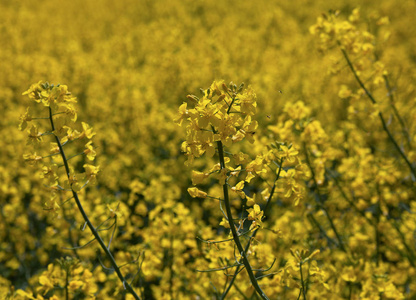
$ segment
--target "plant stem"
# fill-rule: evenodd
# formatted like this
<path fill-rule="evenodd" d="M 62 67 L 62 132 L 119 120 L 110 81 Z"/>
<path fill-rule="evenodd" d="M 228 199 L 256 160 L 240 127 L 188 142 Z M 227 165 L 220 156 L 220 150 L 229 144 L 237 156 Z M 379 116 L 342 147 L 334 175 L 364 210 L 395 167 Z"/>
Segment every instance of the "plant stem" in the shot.
<path fill-rule="evenodd" d="M 265 207 L 263 211 L 264 211 L 264 215 L 267 215 L 268 209 L 276 187 L 276 183 L 279 178 L 282 169 L 283 159 L 282 159 L 280 163 L 279 169 L 276 178 L 273 185 L 268 199 Z M 233 275 L 229 284 L 226 289 L 221 296 L 220 300 L 224 300 L 226 296 L 230 290 L 233 285 L 238 273 L 239 273 L 240 267 L 238 265 Z M 247 253 L 251 244 L 252 239 L 255 237 L 259 229 L 258 228 L 253 231 L 253 232 L 248 241 L 245 247 L 245 252 Z"/>
<path fill-rule="evenodd" d="M 332 239 L 332 238 L 328 236 L 326 232 L 315 218 L 311 212 L 310 212 L 306 215 L 311 224 L 312 225 L 316 226 L 321 234 L 325 237 L 328 243 L 329 244 L 327 245 L 332 244 L 336 247 L 338 247 L 338 246 L 337 242 Z"/>
<path fill-rule="evenodd" d="M 227 183 L 224 183 L 223 186 L 224 204 L 225 203 L 227 217 L 230 226 L 234 241 L 241 256 L 245 267 L 251 282 L 254 288 L 260 297 L 265 300 L 269 299 L 264 293 L 258 283 L 247 257 L 246 252 L 242 245 L 237 232 L 235 226 L 232 215 Z M 220 163 L 221 170 L 225 169 L 225 164 L 223 146 L 221 141 L 218 141 L 217 144 Z"/>
<path fill-rule="evenodd" d="M 131 293 L 136 300 L 140 300 L 139 296 L 135 292 L 131 286 L 126 280 L 122 274 L 112 254 L 105 244 L 101 237 L 94 226 L 93 226 L 84 209 L 81 203 L 77 193 L 71 187 L 72 193 L 78 208 L 82 215 L 87 225 L 105 253 L 116 273 L 119 278 L 123 284 L 124 288 Z M 56 135 L 54 135 L 60 151 L 63 161 L 68 179 L 70 179 L 70 172 L 68 162 L 61 143 L 59 137 Z M 49 106 L 49 118 L 52 128 L 52 132 L 56 131 L 55 130 L 53 119 L 52 109 Z"/>
<path fill-rule="evenodd" d="M 308 151 L 306 145 L 306 143 L 303 143 L 304 150 L 305 154 L 306 162 L 308 166 L 311 171 L 312 178 L 316 189 L 316 193 L 318 197 L 319 201 L 316 201 L 318 205 L 319 208 L 323 210 L 329 222 L 331 227 L 335 234 L 337 238 L 339 246 L 342 251 L 347 252 L 343 242 L 335 226 L 331 217 L 330 216 L 328 211 L 324 205 L 323 202 L 321 195 L 319 191 L 319 187 L 316 178 L 314 170 L 312 167 L 311 162 L 309 158 Z"/>
<path fill-rule="evenodd" d="M 302 287 L 301 287 L 304 300 L 306 300 L 306 295 L 305 286 L 303 278 L 302 265 L 303 262 L 301 261 L 299 264 L 300 269 L 301 281 Z"/>
<path fill-rule="evenodd" d="M 365 212 L 359 209 L 355 203 L 355 202 L 348 198 L 344 191 L 343 190 L 336 176 L 334 175 L 332 170 L 328 169 L 326 169 L 326 171 L 329 175 L 334 180 L 335 184 L 339 190 L 343 198 L 349 203 L 351 207 L 353 207 L 356 212 L 360 214 L 363 218 L 365 218 L 367 222 L 371 225 L 374 225 L 372 219 L 366 216 Z"/>
<path fill-rule="evenodd" d="M 384 130 L 387 134 L 391 142 L 392 143 L 399 154 L 404 160 L 408 166 L 413 176 L 413 181 L 415 181 L 416 179 L 416 170 L 403 151 L 400 147 L 397 142 L 388 128 L 384 118 L 381 112 L 379 111 L 378 115 L 381 122 Z M 373 104 L 377 103 L 373 96 L 361 80 L 356 72 L 354 67 L 351 62 L 348 55 L 345 50 L 341 47 L 340 46 L 341 52 L 342 50 L 343 55 L 347 62 L 349 67 L 351 70 L 356 80 L 360 86 L 365 92 L 368 97 Z"/>
<path fill-rule="evenodd" d="M 393 91 L 390 85 L 389 80 L 387 75 L 383 75 L 383 76 L 385 83 L 386 88 L 388 92 L 388 95 L 390 99 L 390 104 L 393 110 L 394 114 L 398 120 L 402 129 L 402 132 L 406 139 L 406 142 L 409 149 L 411 149 L 411 139 L 408 131 L 402 117 L 400 115 L 395 105 L 395 103 Z"/>

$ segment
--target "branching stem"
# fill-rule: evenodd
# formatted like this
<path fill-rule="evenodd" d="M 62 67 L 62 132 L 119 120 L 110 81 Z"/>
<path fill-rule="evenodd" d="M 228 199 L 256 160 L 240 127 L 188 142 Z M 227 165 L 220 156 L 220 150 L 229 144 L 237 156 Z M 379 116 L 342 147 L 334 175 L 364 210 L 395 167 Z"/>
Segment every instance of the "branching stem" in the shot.
<path fill-rule="evenodd" d="M 338 245 L 342 251 L 347 252 L 344 244 L 340 236 L 330 215 L 327 209 L 324 205 L 322 197 L 319 191 L 319 186 L 316 179 L 315 172 L 311 164 L 311 162 L 308 154 L 308 150 L 306 146 L 306 143 L 303 144 L 305 154 L 306 162 L 308 166 L 311 171 L 312 178 L 316 191 L 319 201 L 316 201 L 319 208 L 322 209 L 326 216 L 330 225 L 336 236 L 338 241 Z"/>
<path fill-rule="evenodd" d="M 302 287 L 301 287 L 304 300 L 306 300 L 306 294 L 305 285 L 303 277 L 302 266 L 303 262 L 302 261 L 299 263 L 300 273 L 301 279 L 301 283 Z"/>
<path fill-rule="evenodd" d="M 271 200 L 273 197 L 278 179 L 279 179 L 282 168 L 283 163 L 283 159 L 281 159 L 278 171 L 268 199 L 265 207 L 263 211 L 266 216 L 270 206 Z M 226 289 L 221 296 L 220 300 L 224 300 L 234 283 L 238 273 L 239 273 L 240 267 L 241 266 L 237 266 L 237 267 L 234 274 L 231 279 L 231 280 Z M 251 244 L 252 239 L 254 239 L 259 229 L 258 228 L 254 230 L 254 231 L 250 237 L 245 247 L 245 252 L 247 253 Z"/>
<path fill-rule="evenodd" d="M 139 296 L 136 293 L 131 286 L 126 280 L 122 274 L 112 254 L 105 244 L 101 237 L 94 226 L 93 226 L 84 209 L 78 196 L 77 192 L 71 189 L 74 198 L 78 208 L 82 215 L 87 225 L 105 253 L 120 280 L 127 291 L 131 293 L 136 300 L 140 300 Z M 70 177 L 70 171 L 67 159 L 63 149 L 63 147 L 58 136 L 55 135 L 55 138 L 58 145 L 65 168 L 66 173 L 69 181 Z M 53 133 L 55 130 L 55 126 L 54 126 L 52 110 L 49 106 L 49 118 Z"/>
<path fill-rule="evenodd" d="M 387 126 L 387 124 L 381 112 L 379 112 L 378 115 L 381 122 L 384 130 L 387 134 L 389 139 L 394 146 L 394 147 L 406 163 L 408 166 L 413 176 L 413 181 L 415 181 L 416 179 L 416 170 L 412 164 L 409 160 L 404 152 L 398 144 Z M 368 97 L 373 104 L 377 103 L 375 99 L 371 93 L 365 86 L 364 84 L 359 77 L 346 51 L 341 47 L 340 47 L 344 57 L 356 80 L 360 86 L 365 92 Z"/>
<path fill-rule="evenodd" d="M 227 216 L 228 220 L 230 226 L 234 241 L 241 256 L 244 265 L 246 269 L 251 282 L 254 288 L 260 297 L 265 300 L 269 299 L 262 290 L 258 283 L 256 278 L 253 272 L 253 270 L 248 260 L 246 252 L 242 245 L 237 232 L 235 226 L 232 215 L 231 208 L 228 191 L 228 187 L 227 183 L 223 183 L 223 192 L 226 211 Z M 217 144 L 221 170 L 225 169 L 225 164 L 223 146 L 221 141 L 218 141 Z"/>

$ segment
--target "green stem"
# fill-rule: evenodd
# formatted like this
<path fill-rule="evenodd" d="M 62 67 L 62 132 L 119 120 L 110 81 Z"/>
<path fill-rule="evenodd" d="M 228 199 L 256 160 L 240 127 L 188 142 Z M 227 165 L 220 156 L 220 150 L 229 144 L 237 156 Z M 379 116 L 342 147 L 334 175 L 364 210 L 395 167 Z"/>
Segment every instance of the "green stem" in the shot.
<path fill-rule="evenodd" d="M 394 114 L 398 120 L 402 129 L 402 132 L 406 139 L 406 142 L 409 149 L 411 149 L 411 139 L 402 117 L 400 115 L 395 105 L 395 102 L 393 92 L 389 82 L 388 76 L 387 75 L 383 75 L 383 76 L 390 100 L 390 104 L 393 110 Z"/>
<path fill-rule="evenodd" d="M 413 181 L 416 180 L 416 170 L 403 151 L 400 147 L 397 142 L 388 128 L 384 118 L 381 112 L 379 112 L 378 115 L 381 122 L 384 130 L 387 134 L 389 138 L 389 139 L 394 146 L 395 148 L 406 163 L 408 166 L 410 170 L 413 175 Z M 345 50 L 341 47 L 341 52 L 342 50 L 343 55 L 347 62 L 349 67 L 351 70 L 356 80 L 360 86 L 365 92 L 368 97 L 373 104 L 377 103 L 373 96 L 361 80 L 356 72 L 354 67 L 351 62 L 348 55 Z"/>
<path fill-rule="evenodd" d="M 276 178 L 273 185 L 268 199 L 265 207 L 263 211 L 264 211 L 264 215 L 267 215 L 269 206 L 271 202 L 272 197 L 273 197 L 276 186 L 276 183 L 280 176 L 280 175 L 282 168 L 283 162 L 283 158 L 280 163 L 279 169 Z M 224 300 L 234 283 L 238 273 L 239 273 L 240 267 L 238 265 L 233 275 L 229 284 L 226 289 L 223 293 L 219 299 Z M 259 229 L 258 228 L 254 230 L 254 231 L 250 237 L 245 247 L 245 252 L 247 253 L 251 244 L 251 242 L 255 237 Z"/>
<path fill-rule="evenodd" d="M 331 170 L 327 169 L 326 168 L 326 172 L 331 176 L 340 192 L 343 198 L 349 203 L 351 207 L 353 207 L 356 212 L 360 214 L 363 218 L 365 218 L 367 222 L 371 225 L 373 225 L 373 221 L 368 217 L 366 216 L 365 212 L 359 209 L 354 202 L 355 201 L 350 200 L 345 193 L 342 188 L 337 177 L 333 174 Z"/>
<path fill-rule="evenodd" d="M 335 245 L 335 247 L 339 247 L 338 246 L 337 242 L 332 239 L 332 238 L 328 236 L 326 232 L 319 223 L 310 211 L 308 214 L 307 212 L 307 217 L 311 224 L 313 227 L 313 225 L 317 227 L 319 231 L 326 239 L 328 243 L 328 245 L 331 244 Z"/>
<path fill-rule="evenodd" d="M 124 288 L 131 293 L 136 300 L 140 300 L 139 296 L 136 293 L 131 286 L 126 280 L 122 274 L 112 254 L 105 244 L 101 237 L 94 226 L 93 226 L 84 209 L 81 203 L 77 193 L 71 188 L 73 196 L 75 200 L 76 204 L 84 219 L 95 238 L 98 242 L 105 253 L 116 273 L 119 278 L 123 284 Z M 63 149 L 63 147 L 58 136 L 56 134 L 55 138 L 58 145 L 65 168 L 68 180 L 70 179 L 70 171 L 67 159 Z M 55 128 L 53 120 L 53 116 L 51 108 L 49 106 L 49 117 L 52 129 L 52 132 L 54 132 Z"/>
<path fill-rule="evenodd" d="M 311 162 L 309 158 L 308 151 L 306 145 L 306 143 L 303 143 L 304 150 L 305 154 L 306 162 L 311 171 L 312 178 L 316 189 L 316 193 L 318 197 L 319 201 L 316 201 L 318 205 L 319 208 L 323 210 L 329 222 L 331 227 L 335 234 L 337 238 L 339 246 L 342 251 L 347 252 L 343 242 L 335 226 L 331 217 L 330 216 L 328 211 L 324 205 L 323 202 L 321 195 L 319 191 L 319 187 L 316 178 L 314 170 L 312 167 Z"/>
<path fill-rule="evenodd" d="M 305 286 L 303 278 L 302 266 L 302 262 L 299 263 L 300 268 L 301 282 L 302 287 L 301 287 L 304 300 L 306 300 L 306 295 Z"/>
<path fill-rule="evenodd" d="M 245 267 L 251 282 L 254 288 L 260 297 L 265 300 L 269 299 L 262 290 L 257 281 L 247 257 L 247 252 L 244 250 L 235 227 L 232 215 L 227 183 L 224 183 L 223 186 L 224 203 L 225 203 L 227 217 L 230 226 L 234 241 L 237 247 L 238 251 L 242 258 Z M 218 141 L 217 144 L 220 163 L 221 170 L 225 169 L 225 164 L 223 146 L 221 141 Z"/>

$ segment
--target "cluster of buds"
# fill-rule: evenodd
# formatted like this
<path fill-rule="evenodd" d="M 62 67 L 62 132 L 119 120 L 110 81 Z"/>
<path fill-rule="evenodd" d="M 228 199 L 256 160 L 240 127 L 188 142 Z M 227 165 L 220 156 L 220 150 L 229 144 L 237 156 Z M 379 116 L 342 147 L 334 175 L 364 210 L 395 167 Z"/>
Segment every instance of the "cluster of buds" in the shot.
<path fill-rule="evenodd" d="M 250 143 L 254 143 L 254 135 L 258 125 L 257 121 L 252 120 L 252 116 L 256 113 L 256 96 L 251 87 L 243 90 L 244 86 L 242 83 L 239 87 L 232 83 L 228 86 L 222 81 L 212 83 L 211 87 L 203 91 L 203 96 L 201 99 L 193 95 L 188 95 L 187 98 L 195 105 L 193 109 L 188 109 L 187 103 L 183 103 L 179 109 L 179 114 L 174 121 L 181 126 L 184 119 L 188 121 L 186 141 L 182 143 L 182 151 L 188 155 L 188 164 L 192 162 L 195 157 L 199 157 L 205 153 L 211 157 L 215 154 L 215 142 L 220 141 L 227 147 L 246 138 Z"/>
<path fill-rule="evenodd" d="M 256 95 L 250 86 L 246 90 L 243 83 L 239 87 L 231 82 L 228 86 L 222 81 L 215 81 L 208 89 L 202 90 L 203 98 L 192 95 L 186 96 L 195 107 L 188 109 L 188 104 L 184 103 L 180 106 L 178 115 L 174 120 L 178 125 L 182 125 L 185 119 L 187 124 L 186 139 L 182 145 L 182 150 L 188 157 L 187 165 L 191 164 L 195 157 L 200 157 L 205 153 L 209 158 L 213 156 L 218 148 L 228 147 L 245 139 L 252 143 L 254 142 L 254 135 L 258 125 L 257 121 L 252 119 L 257 109 Z M 250 182 L 255 176 L 266 172 L 265 161 L 261 155 L 250 162 L 249 156 L 241 152 L 231 156 L 227 156 L 223 153 L 219 153 L 220 163 L 215 164 L 208 172 L 192 171 L 192 184 L 196 185 L 201 183 L 212 174 L 217 174 L 217 179 L 221 185 L 226 184 L 231 177 L 238 177 L 241 172 L 246 172 L 245 180 L 240 180 L 230 190 L 240 197 L 247 200 L 247 206 L 256 206 L 247 212 L 251 215 L 247 218 L 260 226 L 263 213 L 255 202 L 254 198 L 250 197 L 243 191 L 245 182 Z M 192 197 L 207 198 L 208 194 L 195 187 L 190 187 L 188 191 Z M 229 228 L 228 220 L 224 218 L 220 225 Z M 231 166 L 231 159 L 233 159 L 236 166 Z M 243 170 L 242 165 L 247 165 Z"/>

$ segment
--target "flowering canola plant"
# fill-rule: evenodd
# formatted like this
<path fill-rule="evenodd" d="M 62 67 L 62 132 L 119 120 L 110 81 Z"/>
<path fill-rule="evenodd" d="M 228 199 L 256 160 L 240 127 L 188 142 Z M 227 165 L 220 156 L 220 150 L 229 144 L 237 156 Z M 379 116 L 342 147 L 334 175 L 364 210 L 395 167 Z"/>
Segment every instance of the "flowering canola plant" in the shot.
<path fill-rule="evenodd" d="M 416 115 L 414 16 L 416 12 L 415 1 L 338 1 L 271 2 L 266 0 L 213 2 L 207 1 L 103 1 L 99 7 L 95 2 L 76 0 L 61 3 L 45 0 L 35 4 L 18 1 L 0 2 L 1 33 L 0 107 L 4 113 L 0 121 L 0 299 L 400 299 L 413 299 L 416 291 L 415 205 Z M 228 83 L 231 79 L 244 84 Z"/>

